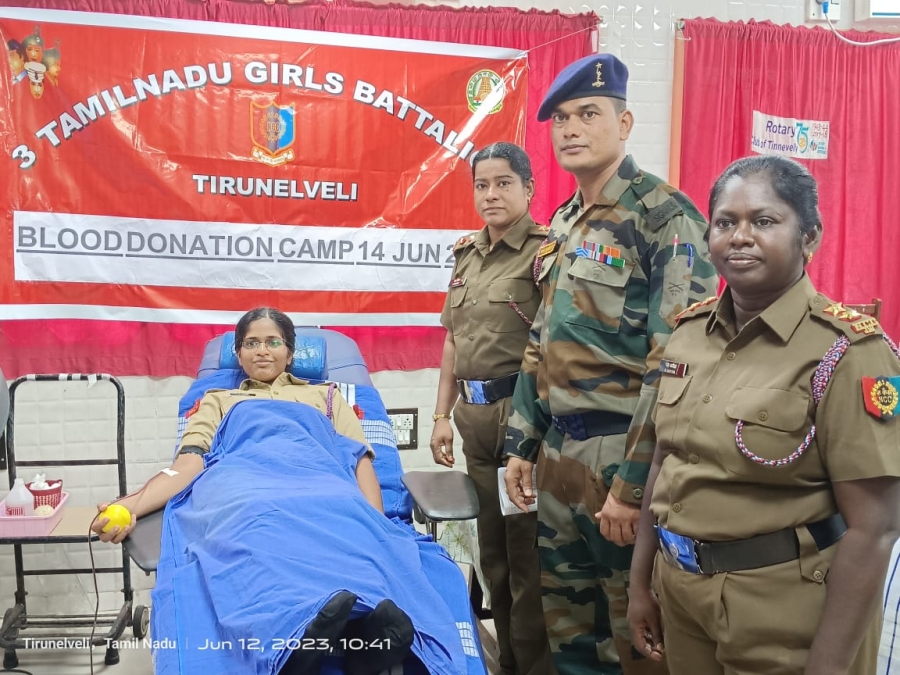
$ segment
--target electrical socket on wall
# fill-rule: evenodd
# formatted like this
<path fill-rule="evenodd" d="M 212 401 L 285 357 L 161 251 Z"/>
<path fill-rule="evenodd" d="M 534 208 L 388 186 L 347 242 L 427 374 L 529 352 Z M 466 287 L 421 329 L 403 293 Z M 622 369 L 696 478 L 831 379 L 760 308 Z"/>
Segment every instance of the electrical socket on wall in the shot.
<path fill-rule="evenodd" d="M 418 433 L 418 410 L 414 408 L 406 409 L 388 409 L 387 412 L 395 435 L 398 443 L 398 449 L 415 449 L 419 446 L 417 441 Z"/>
<path fill-rule="evenodd" d="M 826 17 L 823 11 L 823 4 L 814 0 L 807 0 L 807 21 L 827 21 Z M 832 22 L 837 22 L 840 18 L 842 0 L 836 0 L 829 3 L 828 16 Z"/>

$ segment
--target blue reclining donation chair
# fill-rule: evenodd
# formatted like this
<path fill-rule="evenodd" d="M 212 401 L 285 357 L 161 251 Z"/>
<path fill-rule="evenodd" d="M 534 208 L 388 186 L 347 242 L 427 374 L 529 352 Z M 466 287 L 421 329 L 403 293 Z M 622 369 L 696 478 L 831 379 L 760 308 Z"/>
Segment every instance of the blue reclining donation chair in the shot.
<path fill-rule="evenodd" d="M 350 405 L 361 408 L 363 429 L 375 452 L 374 466 L 382 491 L 385 515 L 410 527 L 413 508 L 419 521 L 427 524 L 433 537 L 437 522 L 472 519 L 478 514 L 478 504 L 473 484 L 467 475 L 458 471 L 427 471 L 403 473 L 394 435 L 384 405 L 373 386 L 366 366 L 354 341 L 338 332 L 314 328 L 298 328 L 294 359 L 291 366 L 292 375 L 315 383 L 335 382 Z M 204 352 L 197 378 L 179 404 L 179 440 L 186 424 L 186 414 L 209 389 L 236 389 L 246 377 L 240 368 L 234 349 L 234 333 L 229 332 L 210 341 Z M 437 589 L 451 607 L 459 628 L 464 651 L 470 661 L 478 660 L 468 673 L 484 672 L 478 632 L 474 627 L 470 598 L 463 577 L 451 579 L 435 579 L 436 584 L 449 584 L 453 587 Z M 156 569 L 160 559 L 160 541 L 163 525 L 163 511 L 140 518 L 135 529 L 124 543 L 127 552 L 137 565 L 148 574 Z"/>

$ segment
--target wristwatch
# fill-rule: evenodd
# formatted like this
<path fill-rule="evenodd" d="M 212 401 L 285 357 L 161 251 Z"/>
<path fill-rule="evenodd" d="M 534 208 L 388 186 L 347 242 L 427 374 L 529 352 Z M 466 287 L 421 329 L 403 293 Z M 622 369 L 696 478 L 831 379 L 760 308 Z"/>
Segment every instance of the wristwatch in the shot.
<path fill-rule="evenodd" d="M 447 413 L 448 414 L 433 414 L 433 421 L 436 421 L 435 422 L 439 419 L 445 419 L 450 420 L 451 418 L 451 414 Z"/>

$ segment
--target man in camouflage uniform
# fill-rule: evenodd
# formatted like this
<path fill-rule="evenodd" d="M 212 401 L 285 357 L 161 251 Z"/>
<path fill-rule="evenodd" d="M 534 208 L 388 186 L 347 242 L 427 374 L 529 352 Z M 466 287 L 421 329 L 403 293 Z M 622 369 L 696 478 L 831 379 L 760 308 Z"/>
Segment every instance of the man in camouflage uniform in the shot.
<path fill-rule="evenodd" d="M 531 482 L 533 464 L 537 461 L 538 533 L 542 575 L 543 609 L 558 675 L 666 673 L 665 665 L 646 660 L 632 650 L 627 621 L 627 578 L 645 481 L 656 443 L 652 414 L 656 402 L 660 359 L 678 313 L 694 302 L 715 294 L 717 281 L 704 238 L 705 220 L 686 196 L 656 177 L 641 171 L 624 149 L 634 121 L 624 104 L 628 70 L 615 56 L 602 54 L 581 59 L 564 69 L 551 86 L 537 116 L 540 122 L 552 118 L 552 140 L 559 165 L 575 176 L 579 190 L 554 214 L 547 242 L 540 250 L 536 271 L 544 300 L 534 321 L 514 395 L 504 453 L 508 456 L 507 489 L 511 499 L 523 508 L 534 499 Z"/>

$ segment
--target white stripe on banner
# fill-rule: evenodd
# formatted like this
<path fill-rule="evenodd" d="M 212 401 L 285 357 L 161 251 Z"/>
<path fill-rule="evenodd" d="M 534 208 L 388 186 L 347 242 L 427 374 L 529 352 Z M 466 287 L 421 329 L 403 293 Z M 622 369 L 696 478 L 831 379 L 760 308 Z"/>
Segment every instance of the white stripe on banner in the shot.
<path fill-rule="evenodd" d="M 349 228 L 315 226 L 263 225 L 112 217 L 108 216 L 18 211 L 14 213 L 15 281 L 98 283 L 198 288 L 218 288 L 299 291 L 371 291 L 414 292 L 446 290 L 453 262 L 452 248 L 462 233 L 458 230 L 431 230 L 369 227 Z"/>
<path fill-rule="evenodd" d="M 273 41 L 377 49 L 424 54 L 479 57 L 489 59 L 513 59 L 525 55 L 524 51 L 516 49 L 430 41 L 322 32 L 283 28 L 233 24 L 211 21 L 178 20 L 154 17 L 57 10 L 4 7 L 0 9 L 0 17 L 27 21 L 92 26 L 100 26 L 194 34 L 249 38 Z"/>
<path fill-rule="evenodd" d="M 195 309 L 164 309 L 116 306 L 44 304 L 29 304 L 25 305 L 3 305 L 2 310 L 2 320 L 75 319 L 132 321 L 152 323 L 211 324 L 232 327 L 245 312 Z M 323 313 L 287 312 L 295 325 L 320 326 L 440 326 L 439 315 L 435 313 L 353 313 L 347 312 Z"/>

